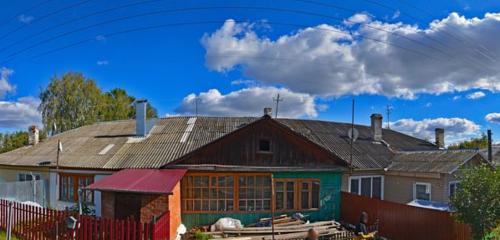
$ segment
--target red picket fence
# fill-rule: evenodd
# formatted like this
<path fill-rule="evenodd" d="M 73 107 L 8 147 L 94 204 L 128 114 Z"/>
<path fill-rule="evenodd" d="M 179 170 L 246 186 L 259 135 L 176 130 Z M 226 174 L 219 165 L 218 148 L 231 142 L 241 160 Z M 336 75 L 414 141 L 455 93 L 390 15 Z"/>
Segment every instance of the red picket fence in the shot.
<path fill-rule="evenodd" d="M 76 212 L 54 210 L 32 206 L 0 199 L 0 229 L 6 230 L 8 219 L 8 211 L 10 203 L 12 203 L 12 233 L 21 238 L 27 240 L 39 240 L 58 239 L 63 240 L 67 239 L 92 240 L 169 240 L 169 212 L 165 213 L 156 223 L 141 223 L 131 219 L 120 220 L 118 219 L 106 219 L 90 216 L 80 215 Z M 72 230 L 68 229 L 66 220 L 70 217 L 77 219 L 77 224 L 76 229 Z"/>
<path fill-rule="evenodd" d="M 380 235 L 396 240 L 402 239 L 407 240 L 434 239 L 445 240 L 472 240 L 470 226 L 455 222 L 452 215 L 448 212 L 422 208 L 381 200 L 360 196 L 344 192 L 341 192 L 341 220 L 354 224 L 358 223 L 362 211 L 367 212 L 371 223 L 379 218 L 379 231 Z"/>

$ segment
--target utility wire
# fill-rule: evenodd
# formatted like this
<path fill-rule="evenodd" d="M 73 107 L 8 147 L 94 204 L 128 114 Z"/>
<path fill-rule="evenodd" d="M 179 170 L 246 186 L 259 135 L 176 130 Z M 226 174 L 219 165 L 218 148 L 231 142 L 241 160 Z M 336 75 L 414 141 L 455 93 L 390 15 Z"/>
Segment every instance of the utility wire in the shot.
<path fill-rule="evenodd" d="M 140 27 L 133 28 L 109 33 L 105 34 L 100 34 L 104 37 L 109 38 L 116 36 L 136 32 L 145 31 L 178 26 L 198 25 L 205 24 L 220 24 L 225 22 L 228 20 L 209 20 L 207 21 L 183 22 L 176 23 L 172 23 Z M 89 38 L 77 41 L 64 46 L 52 49 L 33 56 L 33 58 L 39 58 L 47 55 L 53 53 L 66 49 L 80 45 L 90 42 L 95 41 L 95 37 Z M 408 48 L 395 44 L 381 40 L 363 36 L 358 36 L 360 38 L 396 47 L 397 48 L 435 60 L 439 60 L 439 59 L 421 52 Z M 266 24 L 275 25 L 298 27 L 303 28 L 308 27 L 305 25 L 295 24 L 291 23 L 273 22 L 266 22 Z M 342 31 L 329 28 L 317 28 L 318 30 L 345 34 L 347 35 L 348 33 Z M 259 57 L 260 59 L 279 60 L 287 60 L 296 61 L 300 59 L 273 58 Z M 3 64 L 11 60 L 7 58 L 7 60 L 0 64 Z"/>
<path fill-rule="evenodd" d="M 130 3 L 115 7 L 108 8 L 106 9 L 94 12 L 81 16 L 65 21 L 63 23 L 55 25 L 45 28 L 42 30 L 28 36 L 18 41 L 16 41 L 11 44 L 4 47 L 0 48 L 0 52 L 2 52 L 24 42 L 28 41 L 49 31 L 60 28 L 69 24 L 83 20 L 91 17 L 108 13 L 122 9 L 142 5 L 149 4 L 154 2 L 165 1 L 163 0 L 145 0 L 147 1 L 142 1 Z"/>
<path fill-rule="evenodd" d="M 293 13 L 303 15 L 321 17 L 342 21 L 351 22 L 351 21 L 328 15 L 305 11 L 292 9 L 287 9 L 266 7 L 238 6 L 224 6 L 220 7 L 201 7 L 183 8 L 163 10 L 154 11 L 121 17 L 85 26 L 45 39 L 13 53 L 7 56 L 5 61 L 9 61 L 14 57 L 24 52 L 44 44 L 69 35 L 97 27 L 113 23 L 132 19 L 142 17 L 162 14 L 205 10 L 226 9 L 234 9 L 257 10 L 262 10 Z M 434 47 L 410 38 L 398 33 L 392 32 L 384 29 L 367 25 L 365 26 L 376 30 L 386 32 L 418 44 L 438 51 L 447 56 L 452 57 L 447 53 Z"/>
<path fill-rule="evenodd" d="M 354 14 L 358 13 L 359 11 L 352 9 L 347 9 L 330 3 L 320 2 L 322 1 L 308 0 L 295 0 L 293 1 L 303 2 L 319 6 L 327 7 L 332 8 L 339 9 L 350 12 Z M 436 39 L 425 34 L 422 36 L 424 37 L 434 42 L 435 42 L 444 47 L 448 50 L 450 50 L 455 51 L 451 48 L 445 43 Z M 372 4 L 395 11 L 399 11 L 399 10 L 376 1 L 372 0 L 363 0 L 365 1 Z M 471 63 L 477 65 L 475 66 L 479 68 L 482 66 L 482 62 L 477 62 L 477 59 L 474 59 L 469 56 L 467 56 Z M 409 17 L 415 20 L 418 20 L 425 21 L 412 15 L 405 12 L 400 11 L 402 15 L 408 16 Z M 451 58 L 453 57 L 449 54 L 445 54 L 449 57 Z M 447 32 L 443 30 L 444 33 L 449 34 Z M 366 26 L 370 25 L 364 24 L 362 25 Z M 439 51 L 443 54 L 445 52 Z M 420 45 L 425 44 L 424 42 Z M 490 66 L 488 69 L 491 70 Z M 437 49 L 435 48 L 433 47 L 433 49 Z M 460 41 L 462 40 L 457 39 Z"/>
<path fill-rule="evenodd" d="M 447 31 L 443 30 L 443 34 L 444 33 L 450 37 L 451 37 L 458 41 L 462 41 L 464 40 L 472 46 L 474 47 L 478 46 L 480 48 L 485 51 L 477 50 L 479 54 L 480 54 L 492 61 L 496 62 L 496 59 L 488 54 L 489 53 L 493 52 L 481 44 L 476 44 L 473 39 L 472 39 L 461 31 L 461 30 L 456 27 L 452 25 L 449 25 L 450 28 L 454 30 L 462 36 L 462 39 Z M 433 19 L 438 19 L 438 17 L 430 12 L 424 9 L 418 7 L 405 1 L 398 1 L 398 2 L 423 13 L 429 16 Z"/>
<path fill-rule="evenodd" d="M 444 54 L 447 55 L 447 53 L 446 53 L 440 49 L 437 48 L 425 43 L 419 41 L 412 38 L 410 38 L 398 33 L 384 29 L 372 26 L 373 25 L 363 24 L 363 26 L 373 29 L 393 34 L 397 36 L 402 37 L 413 42 L 415 42 L 426 47 L 429 47 L 435 50 L 439 51 Z M 343 8 L 333 4 L 319 1 L 311 0 L 292 0 L 294 1 L 303 2 L 319 6 L 329 7 L 330 8 L 341 9 L 345 11 L 352 12 L 350 13 L 355 14 L 359 12 L 359 11 L 352 9 Z M 425 35 L 423 36 L 432 40 L 437 41 L 428 36 Z M 347 19 L 346 18 L 345 22 L 356 23 Z M 441 45 L 446 46 L 444 43 L 440 43 Z"/>
<path fill-rule="evenodd" d="M 22 14 L 23 14 L 27 13 L 44 5 L 53 0 L 46 0 L 33 5 L 25 9 L 18 12 L 11 17 L 9 19 L 11 20 L 7 20 L 1 24 L 0 23 L 0 27 L 2 27 L 8 24 L 14 20 L 15 20 Z"/>
<path fill-rule="evenodd" d="M 91 1 L 93 0 L 84 0 L 64 7 L 54 11 L 42 16 L 38 17 L 37 17 L 31 21 L 30 25 L 34 23 L 50 17 L 57 14 L 70 9 L 78 7 Z M 23 24 L 17 28 L 4 34 L 5 35 L 0 36 L 0 40 L 2 40 L 7 37 L 14 33 L 19 31 L 28 26 L 28 24 Z"/>

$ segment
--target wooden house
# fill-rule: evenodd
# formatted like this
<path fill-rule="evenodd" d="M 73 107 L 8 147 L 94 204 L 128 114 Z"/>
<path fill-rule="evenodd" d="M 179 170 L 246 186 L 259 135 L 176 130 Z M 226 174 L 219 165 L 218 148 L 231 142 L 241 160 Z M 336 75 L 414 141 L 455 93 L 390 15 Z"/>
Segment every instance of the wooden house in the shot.
<path fill-rule="evenodd" d="M 348 131 L 352 128 L 352 124 L 313 120 L 272 118 L 267 110 L 262 117 L 172 117 L 147 121 L 145 114 L 145 101 L 138 101 L 136 119 L 99 123 L 74 129 L 51 137 L 47 140 L 0 155 L 0 178 L 9 179 L 29 172 L 33 176 L 39 175 L 48 185 L 48 206 L 59 209 L 74 206 L 79 199 L 94 209 L 96 215 L 109 218 L 133 218 L 142 222 L 153 221 L 166 213 L 170 214 L 170 232 L 173 237 L 181 222 L 188 227 L 211 224 L 222 217 L 231 217 L 239 219 L 246 224 L 271 215 L 301 213 L 311 220 L 337 219 L 340 215 L 340 190 L 349 191 L 362 195 L 384 199 L 402 192 L 399 188 L 391 187 L 401 179 L 389 177 L 389 173 L 404 172 L 411 182 L 427 174 L 410 168 L 398 167 L 417 159 L 425 165 L 441 159 L 450 166 L 463 164 L 471 159 L 476 159 L 476 155 L 442 155 L 438 145 L 394 131 L 382 128 L 381 115 L 372 115 L 371 126 L 355 125 L 360 135 L 351 147 Z M 63 143 L 64 149 L 57 158 L 58 141 Z M 424 154 L 411 154 L 417 151 L 431 153 L 434 159 Z"/>

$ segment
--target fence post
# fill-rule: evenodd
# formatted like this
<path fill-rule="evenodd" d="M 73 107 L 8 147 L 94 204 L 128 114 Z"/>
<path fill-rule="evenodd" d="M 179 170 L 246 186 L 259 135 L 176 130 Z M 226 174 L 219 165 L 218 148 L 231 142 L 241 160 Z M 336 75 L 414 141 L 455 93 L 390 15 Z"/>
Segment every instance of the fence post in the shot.
<path fill-rule="evenodd" d="M 11 240 L 12 227 L 13 221 L 12 216 L 13 218 L 13 203 L 9 201 L 8 204 L 7 215 L 7 219 L 6 240 Z"/>

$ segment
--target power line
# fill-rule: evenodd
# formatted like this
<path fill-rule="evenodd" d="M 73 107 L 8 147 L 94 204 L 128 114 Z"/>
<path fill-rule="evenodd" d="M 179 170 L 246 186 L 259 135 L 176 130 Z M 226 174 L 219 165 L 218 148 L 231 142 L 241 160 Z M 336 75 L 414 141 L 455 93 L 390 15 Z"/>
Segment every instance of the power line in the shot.
<path fill-rule="evenodd" d="M 480 44 L 476 44 L 470 37 L 465 34 L 461 33 L 463 32 L 453 25 L 448 25 L 451 29 L 456 30 L 457 33 L 459 33 L 465 41 L 476 49 L 478 49 L 474 47 L 478 46 L 484 50 L 488 52 L 493 52 Z M 405 1 L 398 1 L 398 2 L 410 7 L 425 14 L 429 16 L 434 20 L 434 19 L 438 19 L 438 17 L 424 9 L 418 7 Z M 442 32 L 458 41 L 462 41 L 463 40 L 453 34 L 443 29 L 442 28 Z M 493 57 L 489 56 L 486 52 L 480 51 L 479 50 L 480 54 L 493 61 L 496 61 Z"/>
<path fill-rule="evenodd" d="M 185 8 L 173 9 L 154 11 L 133 15 L 126 16 L 113 19 L 89 25 L 66 32 L 60 34 L 38 42 L 20 50 L 13 53 L 7 56 L 7 60 L 3 61 L 3 63 L 10 61 L 14 57 L 26 51 L 37 47 L 44 44 L 69 35 L 86 30 L 105 25 L 130 19 L 161 14 L 169 13 L 182 12 L 198 11 L 203 10 L 226 9 L 242 9 L 263 10 L 294 13 L 305 15 L 321 17 L 333 19 L 339 21 L 343 19 L 327 15 L 304 11 L 292 9 L 271 8 L 267 7 L 229 6 L 224 6 L 222 7 L 201 7 Z M 403 35 L 372 26 L 366 25 L 368 27 L 404 38 L 410 41 L 418 43 L 423 46 L 430 47 L 418 41 L 407 37 Z M 438 49 L 435 49 L 448 56 L 450 55 Z M 431 49 L 435 47 L 430 46 Z"/>
<path fill-rule="evenodd" d="M 32 24 L 36 22 L 38 22 L 51 16 L 55 15 L 59 13 L 85 4 L 93 0 L 85 0 L 69 5 L 68 5 L 55 11 L 49 13 L 40 17 L 38 17 L 32 20 L 30 24 Z M 27 26 L 29 26 L 27 24 L 23 24 L 17 28 L 1 36 L 0 35 L 0 40 L 2 40 L 12 34 L 21 30 Z"/>
<path fill-rule="evenodd" d="M 1 24 L 0 23 L 0 27 L 2 27 L 8 24 L 12 21 L 16 19 L 22 14 L 27 13 L 44 5 L 53 0 L 46 0 L 33 5 L 25 9 L 18 12 L 11 17 L 9 19 L 11 20 L 7 20 Z"/>
<path fill-rule="evenodd" d="M 115 7 L 113 7 L 98 11 L 90 13 L 86 15 L 80 16 L 63 22 L 44 29 L 28 36 L 22 39 L 23 40 L 16 41 L 11 44 L 4 47 L 0 49 L 0 53 L 7 49 L 9 49 L 14 46 L 22 43 L 41 35 L 49 31 L 60 28 L 69 24 L 76 22 L 95 16 L 103 14 L 112 12 L 118 10 L 135 6 L 143 5 L 148 4 L 155 2 L 163 1 L 165 0 L 148 0 L 146 1 L 142 1 L 130 3 Z"/>
<path fill-rule="evenodd" d="M 364 1 L 380 7 L 388 9 L 392 11 L 399 11 L 401 14 L 410 18 L 417 21 L 426 21 L 424 20 L 406 12 L 392 7 L 377 1 L 373 0 L 364 0 Z M 495 61 L 492 57 L 483 52 L 478 50 L 474 43 L 463 41 L 465 42 L 473 48 L 481 55 L 491 61 Z M 454 50 L 447 46 L 447 44 L 434 38 L 427 35 L 423 36 L 427 38 L 438 43 L 443 46 L 448 48 L 449 49 Z M 461 42 L 463 40 L 450 33 L 444 29 L 441 29 L 441 32 L 454 39 Z M 475 61 L 476 59 L 471 58 L 468 54 L 467 58 L 472 61 Z M 455 28 L 455 27 L 450 25 L 450 27 Z M 477 64 L 482 64 L 480 63 L 474 62 Z M 471 50 L 470 47 L 467 49 Z"/>
<path fill-rule="evenodd" d="M 304 2 L 320 6 L 324 6 L 332 8 L 340 9 L 346 11 L 354 13 L 358 13 L 358 11 L 351 9 L 344 8 L 337 5 L 311 0 L 293 0 L 295 1 Z M 371 0 L 364 0 L 366 1 L 373 4 L 395 11 L 398 9 L 396 9 L 381 3 Z M 454 50 L 450 48 L 446 45 L 446 44 L 433 38 L 429 36 L 424 34 L 423 37 L 430 39 L 430 40 L 438 43 L 443 46 L 447 47 L 447 49 L 449 49 Z M 470 62 L 476 65 L 476 67 L 481 66 L 481 63 L 476 62 L 475 59 L 473 59 L 469 56 L 466 57 L 470 60 Z M 404 12 L 401 12 L 402 14 L 410 17 L 413 19 L 418 19 L 418 18 Z M 445 51 L 437 50 L 440 52 L 448 56 L 448 57 L 452 57 L 452 56 L 444 52 Z M 368 27 L 371 25 L 363 24 L 363 25 Z M 435 50 L 437 49 L 437 48 L 430 46 Z M 443 32 L 445 32 L 446 33 L 447 32 L 443 30 Z"/>
<path fill-rule="evenodd" d="M 176 23 L 164 24 L 143 27 L 139 27 L 105 34 L 102 34 L 103 37 L 109 38 L 114 36 L 126 34 L 134 32 L 146 31 L 151 30 L 170 27 L 185 26 L 189 25 L 210 24 L 220 24 L 225 22 L 228 20 L 211 20 L 207 21 L 185 22 Z M 67 45 L 49 50 L 33 56 L 33 58 L 39 58 L 49 54 L 90 42 L 95 41 L 95 37 L 93 37 L 71 43 Z M 396 47 L 412 53 L 426 57 L 434 60 L 438 60 L 436 58 L 420 52 L 395 44 L 372 38 L 366 37 L 360 37 L 360 38 Z M 266 22 L 266 24 L 274 25 L 278 25 L 300 27 L 308 27 L 305 25 L 286 23 L 270 22 Z M 286 60 L 297 61 L 301 59 L 276 58 L 276 57 L 271 58 L 261 57 L 253 57 L 253 58 L 273 60 Z M 341 31 L 328 28 L 318 28 L 318 30 L 323 31 L 328 31 L 347 34 L 347 33 Z M 8 59 L 0 64 L 3 64 L 11 60 L 12 59 Z"/>
<path fill-rule="evenodd" d="M 277 102 L 276 103 L 276 107 L 275 116 L 276 120 L 278 118 L 279 104 L 282 100 L 283 102 L 283 98 L 280 98 L 280 94 L 278 92 L 277 97 L 274 98 L 273 96 L 273 101 Z"/>

